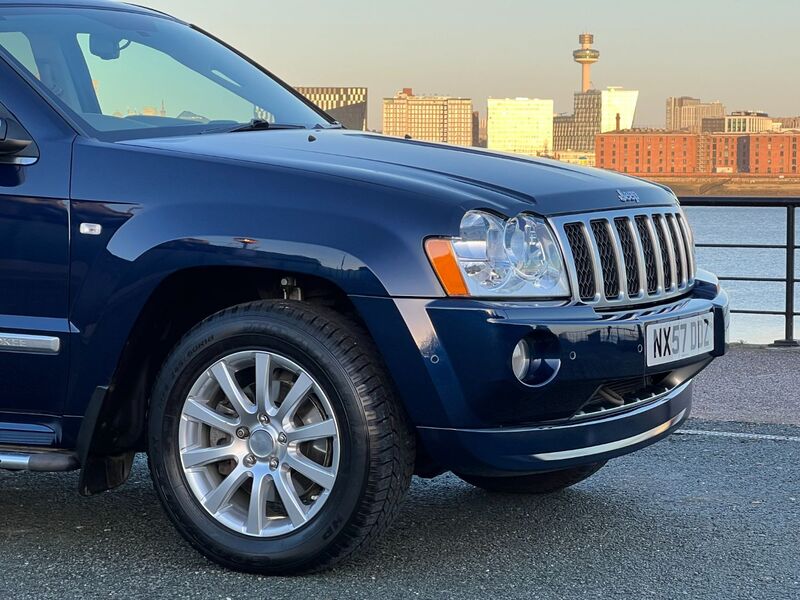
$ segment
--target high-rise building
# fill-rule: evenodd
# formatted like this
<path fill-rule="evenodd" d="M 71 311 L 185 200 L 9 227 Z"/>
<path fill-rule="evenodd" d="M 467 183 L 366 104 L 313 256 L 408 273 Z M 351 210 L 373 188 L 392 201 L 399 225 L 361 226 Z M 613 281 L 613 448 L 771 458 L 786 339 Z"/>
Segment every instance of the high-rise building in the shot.
<path fill-rule="evenodd" d="M 632 129 L 634 121 L 639 93 L 637 90 L 628 90 L 618 87 L 609 87 L 601 92 L 601 104 L 602 110 L 600 132 L 605 132 L 617 130 Z"/>
<path fill-rule="evenodd" d="M 473 111 L 472 116 L 472 147 L 480 147 L 480 111 Z"/>
<path fill-rule="evenodd" d="M 547 154 L 553 150 L 553 111 L 554 103 L 552 99 L 545 100 L 539 99 L 518 98 L 514 99 L 488 99 L 488 144 L 487 149 L 532 156 Z"/>
<path fill-rule="evenodd" d="M 415 96 L 411 88 L 405 88 L 392 98 L 383 98 L 383 134 L 397 136 L 409 136 L 414 139 L 465 146 L 471 146 L 473 141 L 472 128 L 472 117 L 473 109 L 471 99 L 445 96 Z"/>
<path fill-rule="evenodd" d="M 488 117 L 484 116 L 480 118 L 479 125 L 479 147 L 486 148 L 488 144 Z"/>
<path fill-rule="evenodd" d="M 681 97 L 671 97 L 667 99 L 666 126 L 667 131 L 689 131 L 695 133 L 701 133 L 703 125 L 703 119 L 725 117 L 725 106 L 718 101 L 706 103 L 697 98 L 683 96 Z"/>
<path fill-rule="evenodd" d="M 554 118 L 554 150 L 561 151 L 593 152 L 595 148 L 595 136 L 601 132 L 630 129 L 633 127 L 639 91 L 627 90 L 617 87 L 610 87 L 604 90 L 591 90 L 587 92 L 578 92 L 574 94 L 574 111 L 572 115 L 559 115 Z"/>
<path fill-rule="evenodd" d="M 685 106 L 701 104 L 701 99 L 687 96 L 680 97 L 668 97 L 666 103 L 666 129 L 670 131 L 682 129 L 681 124 L 681 109 Z"/>
<path fill-rule="evenodd" d="M 725 116 L 725 109 L 724 105 L 717 101 L 709 103 L 701 103 L 683 106 L 680 112 L 679 130 L 686 130 L 695 133 L 700 133 L 702 129 L 703 120 L 707 118 L 720 118 Z"/>
<path fill-rule="evenodd" d="M 780 123 L 776 124 L 766 113 L 757 111 L 736 111 L 725 117 L 725 127 L 724 131 L 727 133 L 759 133 L 765 131 L 771 131 L 780 128 Z"/>
<path fill-rule="evenodd" d="M 364 87 L 303 87 L 295 88 L 300 93 L 333 117 L 347 129 L 362 130 L 367 130 L 368 100 L 368 89 Z"/>
<path fill-rule="evenodd" d="M 600 131 L 602 116 L 602 93 L 597 90 L 591 90 L 587 92 L 575 92 L 574 97 L 574 110 L 572 115 L 557 115 L 554 119 L 554 150 L 561 151 L 594 152 L 594 138 Z"/>

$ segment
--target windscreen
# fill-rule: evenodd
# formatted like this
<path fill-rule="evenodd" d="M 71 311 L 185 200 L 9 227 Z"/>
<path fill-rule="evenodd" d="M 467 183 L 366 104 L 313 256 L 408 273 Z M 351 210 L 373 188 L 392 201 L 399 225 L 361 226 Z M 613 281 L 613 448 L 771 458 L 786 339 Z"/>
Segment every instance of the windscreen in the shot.
<path fill-rule="evenodd" d="M 332 125 L 329 120 L 255 65 L 205 34 L 179 22 L 158 16 L 104 9 L 31 7 L 27 8 L 0 8 L 0 55 L 31 79 L 49 98 L 87 130 L 100 138 L 118 139 L 180 135 L 225 129 L 257 119 L 271 123 L 308 127 Z"/>

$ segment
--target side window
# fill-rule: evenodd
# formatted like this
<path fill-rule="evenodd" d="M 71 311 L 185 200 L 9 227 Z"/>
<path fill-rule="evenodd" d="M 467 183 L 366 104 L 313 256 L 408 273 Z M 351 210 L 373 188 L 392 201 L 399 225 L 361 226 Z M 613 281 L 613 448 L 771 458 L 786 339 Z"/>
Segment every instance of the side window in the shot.
<path fill-rule="evenodd" d="M 0 32 L 0 46 L 28 70 L 38 78 L 40 77 L 30 42 L 25 34 L 18 32 Z"/>

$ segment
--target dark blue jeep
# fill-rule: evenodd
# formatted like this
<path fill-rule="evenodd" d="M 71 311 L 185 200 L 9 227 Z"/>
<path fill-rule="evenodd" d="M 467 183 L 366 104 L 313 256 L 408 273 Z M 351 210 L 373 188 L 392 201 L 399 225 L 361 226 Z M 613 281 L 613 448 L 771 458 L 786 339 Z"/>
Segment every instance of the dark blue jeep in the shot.
<path fill-rule="evenodd" d="M 429 477 L 448 471 L 486 490 L 537 493 L 559 490 L 587 478 L 608 460 L 658 441 L 681 425 L 690 413 L 692 378 L 726 349 L 727 297 L 713 276 L 696 268 L 691 229 L 673 193 L 658 186 L 613 173 L 346 130 L 264 69 L 205 32 L 152 10 L 98 0 L 82 3 L 0 1 L 0 469 L 80 472 L 80 493 L 95 494 L 124 483 L 137 452 L 148 452 L 155 489 L 178 530 L 199 551 L 232 569 L 282 574 L 325 568 L 381 534 L 396 513 L 413 473 Z"/>

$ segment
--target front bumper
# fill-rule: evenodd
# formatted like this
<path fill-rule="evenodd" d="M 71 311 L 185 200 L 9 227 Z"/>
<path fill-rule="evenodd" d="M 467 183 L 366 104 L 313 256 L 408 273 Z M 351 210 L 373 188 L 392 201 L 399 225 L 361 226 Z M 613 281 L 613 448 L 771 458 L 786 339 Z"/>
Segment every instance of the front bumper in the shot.
<path fill-rule="evenodd" d="M 377 342 L 425 450 L 442 468 L 476 474 L 533 472 L 601 460 L 635 450 L 668 434 L 688 416 L 691 408 L 691 379 L 725 350 L 729 318 L 728 299 L 713 276 L 699 273 L 696 286 L 689 295 L 671 303 L 622 313 L 601 313 L 589 306 L 445 299 L 393 299 L 357 298 L 353 300 Z M 644 355 L 646 324 L 709 312 L 715 312 L 714 351 L 664 366 L 647 367 Z M 671 385 L 648 401 L 612 413 L 585 416 L 582 411 L 605 385 L 633 384 L 663 379 Z M 517 380 L 510 366 L 513 347 L 523 338 L 530 343 L 535 357 L 543 358 L 542 379 L 529 386 Z"/>
<path fill-rule="evenodd" d="M 521 428 L 453 429 L 422 427 L 418 429 L 421 440 L 428 453 L 449 470 L 466 474 L 490 476 L 495 475 L 526 474 L 603 461 L 638 450 L 667 436 L 688 418 L 692 404 L 691 382 L 687 382 L 657 401 L 627 412 L 617 414 L 609 418 Z"/>

